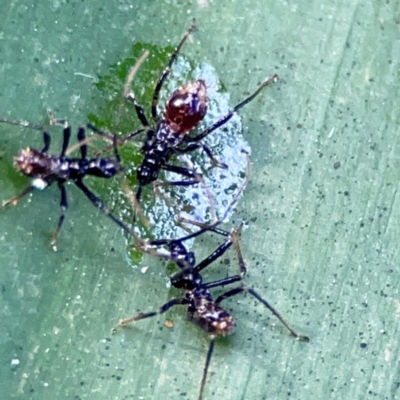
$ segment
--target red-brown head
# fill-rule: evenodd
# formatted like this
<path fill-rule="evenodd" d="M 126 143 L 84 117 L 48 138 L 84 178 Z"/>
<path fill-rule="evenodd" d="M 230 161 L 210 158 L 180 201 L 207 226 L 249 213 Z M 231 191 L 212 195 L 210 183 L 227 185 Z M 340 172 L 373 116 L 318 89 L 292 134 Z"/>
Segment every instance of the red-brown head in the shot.
<path fill-rule="evenodd" d="M 208 102 L 206 85 L 203 80 L 197 80 L 181 87 L 174 91 L 167 103 L 164 116 L 165 121 L 172 131 L 177 134 L 185 134 L 198 126 L 206 114 L 207 110 L 207 102 Z"/>

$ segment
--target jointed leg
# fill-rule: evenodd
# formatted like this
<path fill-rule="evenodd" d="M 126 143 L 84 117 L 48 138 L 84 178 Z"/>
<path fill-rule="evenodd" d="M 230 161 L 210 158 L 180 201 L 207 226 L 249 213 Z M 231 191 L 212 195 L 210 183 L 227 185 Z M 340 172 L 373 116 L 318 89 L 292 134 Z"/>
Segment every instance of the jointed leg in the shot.
<path fill-rule="evenodd" d="M 203 372 L 202 380 L 201 383 L 199 396 L 198 400 L 202 400 L 208 372 L 209 367 L 214 348 L 214 344 L 215 340 L 214 337 L 211 337 L 209 348 L 207 353 L 206 360 Z"/>
<path fill-rule="evenodd" d="M 204 151 L 211 161 L 212 165 L 211 168 L 217 167 L 220 168 L 224 169 L 228 169 L 228 165 L 219 161 L 218 159 L 214 157 L 210 148 L 206 145 L 202 145 Z"/>
<path fill-rule="evenodd" d="M 173 299 L 169 301 L 160 307 L 158 311 L 154 311 L 145 313 L 140 313 L 130 318 L 125 319 L 121 320 L 117 326 L 113 329 L 113 333 L 115 333 L 118 328 L 123 327 L 132 322 L 143 319 L 148 318 L 165 313 L 167 311 L 171 308 L 176 305 L 181 305 L 188 304 L 188 302 L 185 298 L 182 298 L 178 299 Z"/>
<path fill-rule="evenodd" d="M 104 138 L 114 143 L 114 135 L 108 132 L 105 132 L 100 130 L 88 122 L 87 124 L 82 124 L 77 133 L 78 140 L 75 144 L 69 147 L 68 148 L 65 153 L 67 156 L 72 153 L 76 150 L 82 148 L 80 147 L 86 146 L 86 150 L 84 150 L 85 158 L 82 158 L 82 151 L 81 154 L 81 158 L 84 159 L 86 158 L 87 150 L 87 145 L 91 142 L 99 137 Z M 85 132 L 86 128 L 91 130 L 95 133 L 89 137 L 86 137 Z M 100 157 L 98 155 L 114 146 L 113 145 L 109 146 L 97 153 L 96 157 Z M 83 135 L 80 131 L 82 128 L 84 132 Z M 80 141 L 79 138 L 81 137 L 83 138 Z"/>
<path fill-rule="evenodd" d="M 243 255 L 241 249 L 240 245 L 239 230 L 241 229 L 242 225 L 238 225 L 240 226 L 237 228 L 232 229 L 231 234 L 232 241 L 234 245 L 235 250 L 237 254 L 240 270 L 241 276 L 244 277 L 246 273 L 246 267 Z"/>
<path fill-rule="evenodd" d="M 117 146 L 117 137 L 115 134 L 111 134 L 100 130 L 92 124 L 88 123 L 87 126 L 88 128 L 97 134 L 101 136 L 107 137 L 108 139 L 112 140 L 115 157 L 119 163 L 121 161 Z"/>
<path fill-rule="evenodd" d="M 61 158 L 65 157 L 65 153 L 66 153 L 68 147 L 71 134 L 71 129 L 70 125 L 67 125 L 64 129 L 63 134 L 63 138 L 62 149 L 60 154 L 60 158 Z"/>
<path fill-rule="evenodd" d="M 66 190 L 64 184 L 59 182 L 58 184 L 61 194 L 60 207 L 61 211 L 58 222 L 56 231 L 54 233 L 52 237 L 51 244 L 51 246 L 54 246 L 56 242 L 63 224 L 65 217 L 65 212 L 68 206 Z"/>
<path fill-rule="evenodd" d="M 51 140 L 49 133 L 45 131 L 43 131 L 43 138 L 44 146 L 42 150 L 42 153 L 47 153 L 47 150 L 48 152 L 50 146 Z"/>
<path fill-rule="evenodd" d="M 124 142 L 128 141 L 132 139 L 141 133 L 142 133 L 147 129 L 141 128 L 137 130 L 126 135 L 123 139 Z"/>
<path fill-rule="evenodd" d="M 178 224 L 185 223 L 189 224 L 202 228 L 202 232 L 206 231 L 208 230 L 216 233 L 222 236 L 228 237 L 231 233 L 227 231 L 216 227 L 214 225 L 210 226 L 209 224 L 203 223 L 193 220 L 183 217 L 179 216 L 178 219 L 179 217 Z"/>
<path fill-rule="evenodd" d="M 229 285 L 234 284 L 232 283 L 242 282 L 243 279 L 241 275 L 233 275 L 222 279 L 210 282 L 204 284 L 204 287 L 209 290 L 213 288 L 226 286 Z"/>
<path fill-rule="evenodd" d="M 11 204 L 16 205 L 20 199 L 31 192 L 35 189 L 35 187 L 31 185 L 30 185 L 23 190 L 23 191 L 13 198 L 8 200 L 3 201 L 1 206 L 0 208 L 4 208 L 9 205 Z"/>
<path fill-rule="evenodd" d="M 192 24 L 186 32 L 178 45 L 175 49 L 171 56 L 167 66 L 162 73 L 156 85 L 155 91 L 154 91 L 151 110 L 152 116 L 155 122 L 159 121 L 158 120 L 157 107 L 159 99 L 159 94 L 163 84 L 165 80 L 168 76 L 170 74 L 172 65 L 175 61 L 180 50 L 190 34 L 196 29 L 195 22 L 194 18 Z"/>
<path fill-rule="evenodd" d="M 254 290 L 248 287 L 243 284 L 242 286 L 232 289 L 218 297 L 215 302 L 219 303 L 225 299 L 236 295 L 243 292 L 248 292 L 253 296 L 271 311 L 281 322 L 290 332 L 293 336 L 299 339 L 309 341 L 308 337 L 297 334 L 289 325 L 283 318 L 277 310 L 264 299 Z M 230 278 L 241 277 L 241 281 L 246 272 L 246 268 L 245 263 L 240 246 L 240 243 L 238 233 L 239 228 L 237 229 L 233 229 L 231 233 L 231 239 L 234 245 L 238 258 L 240 269 L 240 274 Z M 223 279 L 218 286 L 215 281 L 207 285 L 207 288 L 226 285 L 226 282 L 229 278 L 229 277 L 225 279 L 225 283 Z"/>
<path fill-rule="evenodd" d="M 201 235 L 207 231 L 213 231 L 226 237 L 230 235 L 230 233 L 216 227 L 224 221 L 220 220 L 210 225 L 199 223 L 194 221 L 186 220 L 202 228 L 197 231 L 183 237 L 176 239 L 160 239 L 154 240 L 149 243 L 150 246 L 160 246 L 164 245 L 168 246 L 174 243 L 179 242 L 183 242 L 191 239 Z M 231 241 L 228 247 L 233 243 Z M 220 247 L 224 247 L 223 243 Z M 230 240 L 228 238 L 227 242 Z"/>
<path fill-rule="evenodd" d="M 81 159 L 84 160 L 87 158 L 87 144 L 82 141 L 84 141 L 86 137 L 85 134 L 85 130 L 83 126 L 82 126 L 80 127 L 79 127 L 77 135 L 78 142 L 83 142 L 81 143 L 83 144 L 80 147 Z"/>
<path fill-rule="evenodd" d="M 149 51 L 146 50 L 131 69 L 128 75 L 124 88 L 123 97 L 127 100 L 133 102 L 137 115 L 143 126 L 147 128 L 150 126 L 146 117 L 144 111 L 143 107 L 137 102 L 135 95 L 131 87 L 132 82 L 135 76 L 141 65 L 149 55 Z M 120 109 L 121 112 L 121 106 Z"/>
<path fill-rule="evenodd" d="M 150 229 L 151 225 L 149 221 L 145 215 L 141 206 L 137 199 L 137 193 L 135 194 L 127 181 L 124 181 L 123 188 L 125 194 L 133 207 L 134 214 L 133 216 L 133 220 L 134 224 L 136 223 L 136 219 L 137 215 L 138 215 L 143 224 L 146 228 L 146 229 Z M 138 245 L 141 246 L 141 243 L 143 243 L 141 239 L 139 239 Z M 139 238 L 134 238 L 137 239 Z"/>
<path fill-rule="evenodd" d="M 306 336 L 300 335 L 295 332 L 284 319 L 277 310 L 264 299 L 255 291 L 251 288 L 244 286 L 239 286 L 241 287 L 234 288 L 219 296 L 215 301 L 218 305 L 222 301 L 228 298 L 236 295 L 243 292 L 248 292 L 259 301 L 273 313 L 286 328 L 290 331 L 291 335 L 299 339 L 300 340 L 309 341 L 309 338 Z"/>
<path fill-rule="evenodd" d="M 68 147 L 71 134 L 71 128 L 67 120 L 59 119 L 55 118 L 53 115 L 51 110 L 49 108 L 48 113 L 48 115 L 50 120 L 50 124 L 53 125 L 59 125 L 64 127 L 62 149 L 60 154 L 60 158 L 64 158 Z"/>
<path fill-rule="evenodd" d="M 137 235 L 126 225 L 111 213 L 109 209 L 105 205 L 102 200 L 86 187 L 82 181 L 78 180 L 74 182 L 77 185 L 93 204 L 96 207 L 101 211 L 119 226 L 134 239 Z"/>
<path fill-rule="evenodd" d="M 0 123 L 4 123 L 17 126 L 26 127 L 37 130 L 41 131 L 43 134 L 44 147 L 41 152 L 47 152 L 50 146 L 50 135 L 46 132 L 42 126 L 35 124 L 33 124 L 27 121 L 23 120 L 17 120 L 0 117 Z"/>
<path fill-rule="evenodd" d="M 193 170 L 183 167 L 167 164 L 162 164 L 161 168 L 164 170 L 182 175 L 189 178 L 193 178 L 191 180 L 183 181 L 163 181 L 158 183 L 158 185 L 163 186 L 168 186 L 172 185 L 179 186 L 188 186 L 200 183 L 202 179 L 200 174 Z"/>
<path fill-rule="evenodd" d="M 205 259 L 198 264 L 196 266 L 194 269 L 199 272 L 206 268 L 216 260 L 221 257 L 222 257 L 225 252 L 230 248 L 232 244 L 232 240 L 230 236 L 229 236 L 226 241 L 222 244 L 210 255 Z"/>
<path fill-rule="evenodd" d="M 87 123 L 86 126 L 89 129 L 99 136 L 104 137 L 110 141 L 112 141 L 112 146 L 114 150 L 115 157 L 118 162 L 122 161 L 121 160 L 117 147 L 118 141 L 117 135 L 107 132 L 101 130 L 96 127 L 90 123 Z M 142 132 L 144 130 L 142 129 L 132 133 L 132 137 L 137 134 Z M 87 140 L 85 137 L 82 141 L 82 145 L 84 145 Z M 122 141 L 122 144 L 125 143 L 126 139 L 125 137 Z M 105 148 L 109 150 L 109 147 Z"/>
<path fill-rule="evenodd" d="M 162 164 L 161 167 L 164 170 L 180 174 L 187 177 L 192 178 L 200 177 L 200 174 L 197 173 L 194 168 L 183 167 L 169 164 Z M 192 164 L 188 162 L 188 165 L 192 165 Z"/>
<path fill-rule="evenodd" d="M 142 106 L 138 103 L 134 94 L 131 90 L 126 97 L 127 100 L 133 103 L 136 111 L 136 113 L 141 123 L 145 128 L 149 128 L 151 126 L 150 125 L 145 114 L 143 106 Z"/>
<path fill-rule="evenodd" d="M 184 180 L 180 181 L 158 181 L 154 183 L 158 186 L 183 186 L 185 187 L 194 185 L 199 183 L 199 181 L 197 180 Z"/>
<path fill-rule="evenodd" d="M 177 148 L 173 151 L 177 154 L 183 154 L 194 151 L 194 150 L 202 148 L 206 154 L 210 159 L 212 164 L 212 167 L 219 167 L 225 169 L 229 168 L 226 164 L 222 163 L 216 159 L 213 155 L 211 150 L 208 146 L 201 143 L 191 143 L 184 148 Z"/>
<path fill-rule="evenodd" d="M 39 125 L 31 123 L 25 120 L 17 120 L 1 117 L 0 118 L 0 123 L 4 123 L 12 125 L 14 125 L 22 127 L 26 127 L 37 130 L 42 131 L 44 131 L 43 127 Z"/>
<path fill-rule="evenodd" d="M 215 130 L 223 125 L 233 117 L 234 113 L 255 98 L 261 91 L 265 87 L 271 84 L 276 82 L 278 78 L 276 74 L 264 81 L 254 93 L 238 104 L 230 111 L 224 116 L 220 118 L 217 122 L 199 134 L 193 137 L 185 136 L 184 139 L 185 142 L 196 142 L 201 140 Z"/>

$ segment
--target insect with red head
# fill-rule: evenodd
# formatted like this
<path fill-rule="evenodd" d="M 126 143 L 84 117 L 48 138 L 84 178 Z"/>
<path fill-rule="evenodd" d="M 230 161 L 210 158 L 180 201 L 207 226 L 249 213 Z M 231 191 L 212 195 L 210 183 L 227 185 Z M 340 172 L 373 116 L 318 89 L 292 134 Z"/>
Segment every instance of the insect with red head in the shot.
<path fill-rule="evenodd" d="M 254 93 L 235 106 L 225 115 L 221 117 L 213 124 L 194 136 L 189 134 L 198 127 L 206 115 L 208 102 L 206 82 L 200 79 L 186 84 L 174 91 L 167 101 L 163 115 L 158 115 L 157 109 L 160 91 L 171 70 L 181 48 L 189 36 L 195 29 L 195 20 L 192 24 L 183 37 L 171 56 L 167 66 L 163 71 L 155 87 L 151 108 L 151 113 L 155 126 L 150 124 L 145 114 L 144 109 L 138 102 L 133 92 L 130 88 L 133 79 L 129 76 L 125 85 L 125 98 L 133 103 L 138 117 L 147 135 L 141 151 L 144 156 L 142 163 L 137 169 L 137 178 L 139 185 L 136 194 L 136 201 L 140 202 L 143 187 L 157 180 L 161 170 L 169 171 L 181 175 L 187 179 L 163 183 L 172 185 L 185 186 L 192 185 L 201 182 L 201 174 L 194 169 L 171 164 L 170 160 L 172 156 L 186 154 L 198 149 L 203 149 L 214 165 L 226 168 L 227 166 L 218 162 L 207 145 L 200 142 L 208 135 L 228 122 L 238 110 L 251 101 L 259 94 L 264 87 L 277 81 L 278 77 L 274 75 L 263 82 Z M 142 132 L 138 132 L 128 135 L 129 139 Z"/>

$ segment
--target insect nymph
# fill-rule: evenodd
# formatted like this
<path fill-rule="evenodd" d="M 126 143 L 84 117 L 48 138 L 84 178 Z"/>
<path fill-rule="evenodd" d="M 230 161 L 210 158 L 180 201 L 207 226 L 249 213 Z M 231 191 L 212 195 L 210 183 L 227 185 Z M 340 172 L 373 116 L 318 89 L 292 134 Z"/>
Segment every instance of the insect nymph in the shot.
<path fill-rule="evenodd" d="M 202 143 L 203 139 L 229 121 L 237 111 L 250 102 L 261 92 L 263 88 L 277 81 L 277 75 L 267 78 L 251 95 L 235 106 L 226 114 L 222 116 L 210 126 L 204 129 L 199 133 L 191 134 L 200 124 L 207 112 L 208 103 L 206 81 L 199 79 L 186 84 L 174 91 L 168 99 L 162 116 L 159 115 L 157 109 L 160 91 L 169 74 L 181 48 L 191 33 L 195 30 L 194 21 L 172 54 L 167 66 L 162 73 L 155 87 L 151 108 L 151 113 L 154 124 L 150 124 L 145 114 L 144 109 L 138 102 L 133 91 L 129 89 L 133 79 L 129 77 L 125 85 L 126 90 L 125 98 L 133 103 L 138 117 L 147 135 L 141 150 L 143 157 L 142 162 L 137 169 L 137 178 L 139 185 L 136 194 L 136 200 L 140 202 L 142 191 L 145 186 L 157 180 L 161 170 L 169 171 L 181 175 L 186 179 L 168 182 L 164 184 L 183 186 L 189 186 L 200 182 L 202 176 L 194 169 L 181 166 L 170 163 L 172 156 L 186 154 L 202 148 L 215 166 L 226 167 L 226 165 L 218 162 L 207 145 Z M 128 135 L 130 139 L 144 130 L 142 129 L 136 133 Z"/>
<path fill-rule="evenodd" d="M 81 126 L 78 130 L 77 136 L 78 142 L 83 142 L 80 146 L 80 158 L 73 158 L 66 156 L 71 134 L 71 127 L 67 121 L 55 119 L 50 112 L 50 124 L 63 125 L 63 141 L 60 155 L 49 155 L 48 151 L 50 147 L 51 139 L 48 132 L 36 126 L 31 127 L 42 130 L 44 146 L 41 150 L 27 148 L 21 151 L 19 155 L 14 158 L 15 167 L 22 173 L 31 178 L 31 183 L 18 195 L 12 199 L 3 202 L 3 207 L 12 204 L 16 204 L 18 200 L 35 189 L 43 189 L 56 182 L 61 193 L 60 206 L 61 210 L 56 230 L 53 235 L 50 245 L 55 245 L 65 218 L 65 212 L 68 206 L 65 182 L 72 181 L 84 193 L 93 204 L 128 233 L 134 235 L 130 228 L 111 213 L 100 198 L 93 193 L 84 183 L 83 179 L 88 175 L 108 179 L 123 171 L 119 156 L 114 138 L 115 158 L 87 158 L 87 146 L 85 142 L 85 127 Z M 1 118 L 0 122 L 18 125 L 27 126 L 24 122 Z M 106 135 L 90 124 L 86 124 L 87 128 L 101 135 Z"/>
<path fill-rule="evenodd" d="M 163 314 L 176 305 L 186 305 L 188 319 L 197 325 L 209 335 L 210 341 L 203 372 L 198 400 L 202 400 L 214 347 L 215 339 L 219 336 L 224 336 L 232 333 L 234 325 L 234 317 L 220 304 L 224 300 L 242 293 L 248 293 L 270 310 L 289 331 L 291 335 L 299 340 L 308 341 L 308 337 L 296 333 L 275 308 L 253 289 L 244 284 L 244 278 L 246 268 L 239 244 L 238 229 L 234 229 L 230 232 L 217 228 L 218 222 L 187 236 L 177 239 L 163 239 L 150 241 L 147 245 L 151 247 L 165 246 L 170 252 L 169 258 L 179 267 L 179 271 L 170 277 L 171 285 L 184 291 L 183 297 L 171 299 L 157 310 L 138 314 L 130 318 L 121 320 L 114 333 L 118 327 L 123 327 L 132 322 Z M 216 281 L 204 282 L 201 272 L 221 257 L 233 244 L 237 252 L 240 269 L 238 274 L 229 276 Z M 202 234 L 207 231 L 212 231 L 227 238 L 213 253 L 197 264 L 194 252 L 186 250 L 184 242 Z M 210 291 L 215 288 L 223 287 L 237 283 L 238 285 L 214 298 Z M 164 252 L 158 255 L 165 257 Z"/>

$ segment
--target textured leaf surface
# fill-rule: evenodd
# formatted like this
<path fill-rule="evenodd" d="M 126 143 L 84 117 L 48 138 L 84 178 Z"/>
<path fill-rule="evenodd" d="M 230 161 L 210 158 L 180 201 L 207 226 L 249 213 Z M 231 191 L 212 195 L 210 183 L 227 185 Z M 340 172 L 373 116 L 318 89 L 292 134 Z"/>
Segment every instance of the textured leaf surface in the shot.
<path fill-rule="evenodd" d="M 76 127 L 103 104 L 93 79 L 108 73 L 110 66 L 125 58 L 133 43 L 152 43 L 163 48 L 176 43 L 195 15 L 200 29 L 184 49 L 190 60 L 212 64 L 235 105 L 269 74 L 278 73 L 281 80 L 241 112 L 245 136 L 252 148 L 253 172 L 250 184 L 238 207 L 237 219 L 249 220 L 249 227 L 242 236 L 243 250 L 249 265 L 248 283 L 268 299 L 298 331 L 311 336 L 310 344 L 296 342 L 262 307 L 246 296 L 225 303 L 237 319 L 235 335 L 217 341 L 205 398 L 235 399 L 302 399 L 399 398 L 399 239 L 400 235 L 398 98 L 399 94 L 399 9 L 397 3 L 317 2 L 258 2 L 254 0 L 221 2 L 201 1 L 140 2 L 141 6 L 126 2 L 54 2 L 50 4 L 19 1 L 1 5 L 0 46 L 0 115 L 44 123 L 48 106 Z M 111 337 L 111 329 L 119 319 L 141 310 L 152 310 L 179 293 L 167 288 L 167 271 L 159 261 L 147 257 L 138 269 L 127 258 L 126 240 L 114 225 L 95 210 L 73 186 L 69 186 L 69 212 L 56 252 L 51 251 L 49 241 L 58 217 L 59 194 L 55 186 L 0 212 L 1 280 L 0 377 L 2 398 L 152 399 L 197 397 L 208 342 L 205 334 L 185 319 L 185 310 L 175 309 L 165 317 L 147 320 Z M 23 189 L 27 181 L 12 169 L 12 157 L 20 148 L 41 144 L 38 132 L 1 125 L 0 130 L 0 198 L 7 199 Z M 215 239 L 205 237 L 194 244 L 200 258 L 214 250 Z M 225 263 L 210 270 L 209 279 L 226 275 Z M 91 185 L 107 199 L 107 184 L 91 181 Z M 61 143 L 57 128 L 53 132 L 54 149 Z M 172 330 L 164 326 L 165 318 L 174 321 Z M 236 271 L 233 253 L 229 271 Z M 140 268 L 149 264 L 145 275 Z"/>

